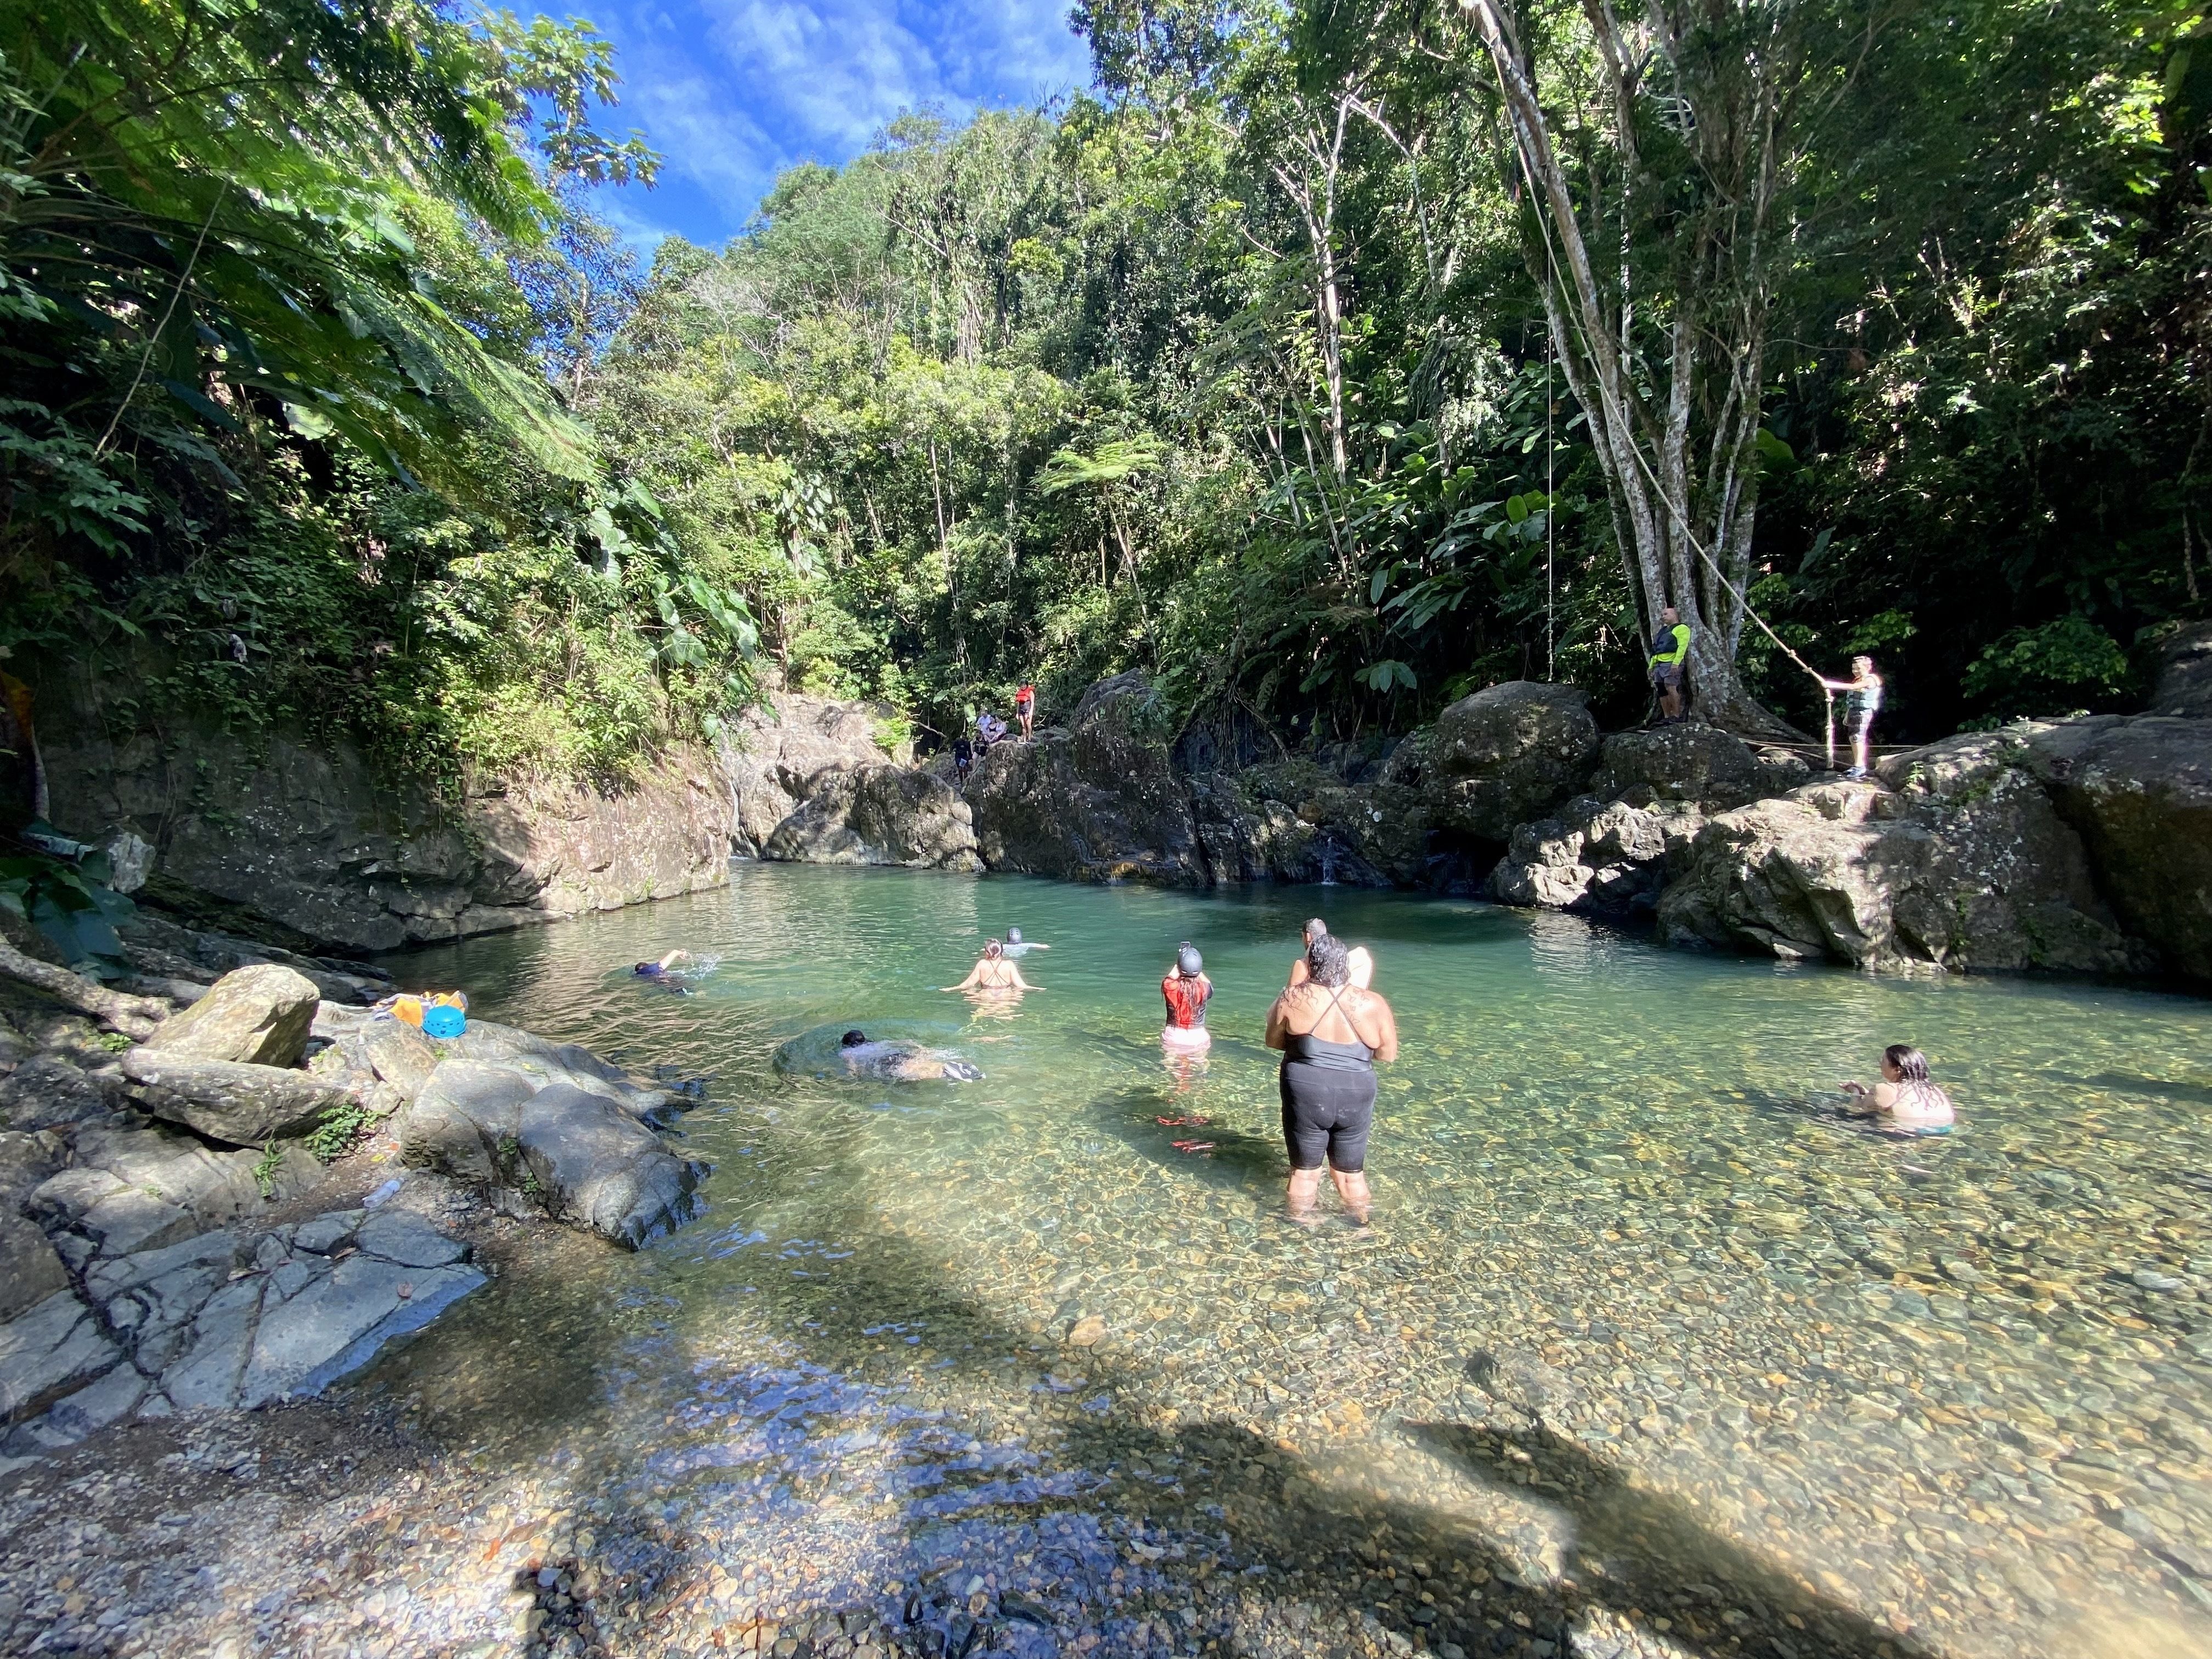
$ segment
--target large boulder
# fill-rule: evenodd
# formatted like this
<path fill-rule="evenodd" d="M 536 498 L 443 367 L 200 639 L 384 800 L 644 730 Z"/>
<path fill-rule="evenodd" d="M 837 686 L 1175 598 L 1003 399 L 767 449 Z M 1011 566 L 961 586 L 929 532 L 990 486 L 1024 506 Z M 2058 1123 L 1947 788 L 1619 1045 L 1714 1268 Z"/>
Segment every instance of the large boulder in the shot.
<path fill-rule="evenodd" d="M 1979 734 L 1946 744 L 1898 793 L 1873 785 L 1817 784 L 1711 818 L 1699 831 L 1657 906 L 1659 929 L 1668 943 L 1717 945 L 1789 959 L 1825 959 L 1885 972 L 2043 969 L 2087 973 L 2140 972 L 2150 965 L 2148 953 L 2125 936 L 2097 890 L 2082 843 L 2033 778 L 2018 766 L 2018 744 L 2004 734 Z"/>
<path fill-rule="evenodd" d="M 128 1416 L 170 1416 L 179 1410 L 246 1408 L 314 1392 L 365 1364 L 389 1340 L 420 1328 L 486 1278 L 466 1261 L 467 1249 L 405 1209 L 338 1211 L 257 1234 L 221 1231 L 93 1263 L 83 1273 L 83 1292 L 97 1317 L 76 1296 L 35 1310 L 37 1373 L 9 1384 L 8 1333 L 0 1333 L 0 1409 L 18 1417 L 50 1407 L 10 1434 L 2 1449 L 16 1455 L 54 1449 Z"/>
<path fill-rule="evenodd" d="M 526 1190 L 534 1185 L 552 1218 L 589 1229 L 633 1249 L 683 1225 L 697 1212 L 695 1192 L 704 1167 L 672 1154 L 651 1129 L 610 1105 L 605 1097 L 565 1085 L 555 1085 L 538 1091 L 520 1111 L 517 1139 Z"/>
<path fill-rule="evenodd" d="M 0 1326 L 0 1425 L 19 1422 L 114 1369 L 123 1358 L 122 1351 L 107 1337 L 90 1310 L 70 1291 L 52 1293 L 9 1322 Z"/>
<path fill-rule="evenodd" d="M 2100 889 L 2127 929 L 2155 949 L 2166 971 L 2197 981 L 2212 980 L 2212 720 L 2172 716 L 2106 716 L 2027 728 L 2020 762 L 2047 790 L 2060 816 L 2081 836 Z"/>
<path fill-rule="evenodd" d="M 970 807 L 951 782 L 925 771 L 881 763 L 816 775 L 809 796 L 769 835 L 760 848 L 763 858 L 784 861 L 974 870 L 981 867 Z"/>
<path fill-rule="evenodd" d="M 1208 873 L 1187 791 L 1173 769 L 1166 743 L 1148 726 L 1150 686 L 1143 675 L 1131 672 L 1094 684 L 1079 702 L 1069 729 L 1041 729 L 1033 740 L 1012 739 L 994 745 L 976 766 L 968 790 L 978 846 L 984 861 L 993 868 L 1079 880 L 1135 879 L 1170 885 L 1206 885 Z"/>
<path fill-rule="evenodd" d="M 1503 844 L 1517 824 L 1543 816 L 1582 791 L 1599 750 L 1599 732 L 1580 688 L 1515 680 L 1465 696 L 1445 709 L 1418 751 L 1404 744 L 1384 772 L 1390 781 L 1407 781 L 1410 768 L 1421 767 L 1437 824 L 1478 841 Z"/>
<path fill-rule="evenodd" d="M 696 1188 L 708 1166 L 671 1153 L 658 1134 L 612 1095 L 560 1080 L 543 1085 L 503 1065 L 449 1058 L 434 1073 L 397 1128 L 403 1159 L 489 1189 L 503 1209 L 544 1215 L 591 1230 L 632 1249 L 687 1223 L 698 1211 Z"/>
<path fill-rule="evenodd" d="M 0 1085 L 0 1122 L 15 1130 L 40 1130 L 105 1118 L 127 1103 L 122 1079 L 111 1066 L 90 1072 L 56 1054 L 38 1054 L 21 1062 Z"/>
<path fill-rule="evenodd" d="M 70 1285 L 66 1269 L 40 1227 L 10 1209 L 0 1210 L 0 1323 L 5 1323 L 36 1304 Z"/>
<path fill-rule="evenodd" d="M 2149 712 L 2154 714 L 2212 720 L 2212 624 L 2199 624 L 2173 635 L 2162 647 L 2160 672 Z"/>
<path fill-rule="evenodd" d="M 733 848 L 746 856 L 758 856 L 775 831 L 812 796 L 823 775 L 880 766 L 898 757 L 885 747 L 878 736 L 891 710 L 874 705 L 779 692 L 749 711 L 728 728 L 720 744 L 720 766 L 731 793 Z"/>
<path fill-rule="evenodd" d="M 89 1123 L 77 1127 L 72 1143 L 75 1164 L 43 1181 L 25 1200 L 25 1210 L 45 1227 L 66 1260 L 80 1267 L 91 1259 L 156 1249 L 222 1225 L 266 1200 L 282 1200 L 301 1193 L 322 1177 L 322 1165 L 297 1144 L 277 1143 L 273 1158 L 250 1149 L 217 1152 L 195 1136 L 161 1127 L 137 1128 L 110 1123 Z"/>
<path fill-rule="evenodd" d="M 498 1068 L 520 1076 L 537 1088 L 562 1084 L 608 1098 L 629 1116 L 653 1123 L 682 1109 L 683 1098 L 671 1091 L 639 1083 L 623 1070 L 580 1044 L 554 1042 L 534 1033 L 487 1020 L 472 1020 L 463 1036 L 446 1041 L 443 1050 L 450 1058 Z"/>
<path fill-rule="evenodd" d="M 1347 783 L 1340 774 L 1302 758 L 1191 780 L 1188 787 L 1206 870 L 1216 884 L 1261 880 L 1380 887 L 1420 884 L 1426 877 L 1428 814 L 1420 792 L 1380 783 Z"/>
<path fill-rule="evenodd" d="M 1730 810 L 1761 798 L 1784 793 L 1810 781 L 1809 768 L 1787 750 L 1755 750 L 1737 736 L 1708 725 L 1685 723 L 1613 734 L 1604 739 L 1598 767 L 1588 793 L 1602 800 L 1620 800 L 1633 807 L 1645 807 L 1660 801 L 1685 802 L 1711 811 Z"/>
<path fill-rule="evenodd" d="M 295 1066 L 301 1060 L 320 995 L 318 986 L 292 969 L 271 963 L 240 968 L 224 975 L 199 1000 L 157 1027 L 145 1046 L 172 1058 L 282 1067 Z"/>
<path fill-rule="evenodd" d="M 1649 909 L 1656 903 L 1670 860 L 1685 859 L 1705 817 L 1696 805 L 1667 799 L 1641 806 L 1586 795 L 1571 802 L 1559 816 L 1519 825 L 1491 878 L 1492 896 L 1505 904 L 1568 909 L 1618 918 Z"/>
<path fill-rule="evenodd" d="M 239 1146 L 259 1146 L 273 1139 L 307 1133 L 331 1113 L 349 1104 L 350 1094 L 308 1072 L 220 1060 L 177 1058 L 143 1045 L 125 1054 L 124 1073 L 140 1086 L 144 1108 L 154 1116 L 191 1128 L 208 1139 Z"/>

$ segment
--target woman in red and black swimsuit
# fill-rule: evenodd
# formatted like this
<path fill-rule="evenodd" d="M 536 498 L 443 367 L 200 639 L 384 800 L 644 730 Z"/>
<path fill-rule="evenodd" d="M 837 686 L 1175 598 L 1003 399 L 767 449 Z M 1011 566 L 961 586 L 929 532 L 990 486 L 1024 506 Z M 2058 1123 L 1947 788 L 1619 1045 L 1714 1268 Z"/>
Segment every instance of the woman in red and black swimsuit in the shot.
<path fill-rule="evenodd" d="M 1209 1048 L 1211 1037 L 1205 1025 L 1206 1009 L 1214 988 L 1203 972 L 1201 954 L 1187 941 L 1180 945 L 1176 965 L 1163 980 L 1161 988 L 1166 1008 L 1166 1022 L 1161 1036 L 1164 1047 L 1188 1052 Z"/>
<path fill-rule="evenodd" d="M 1024 684 L 1018 689 L 1014 700 L 1015 708 L 1024 738 L 1032 738 L 1035 706 L 1035 690 L 1033 684 Z"/>

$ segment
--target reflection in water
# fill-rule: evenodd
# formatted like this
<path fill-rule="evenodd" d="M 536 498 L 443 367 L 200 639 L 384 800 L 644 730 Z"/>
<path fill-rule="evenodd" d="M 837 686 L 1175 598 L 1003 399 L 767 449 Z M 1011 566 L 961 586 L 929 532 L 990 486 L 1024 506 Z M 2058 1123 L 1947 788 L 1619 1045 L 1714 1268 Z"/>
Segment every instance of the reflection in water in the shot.
<path fill-rule="evenodd" d="M 552 1458 L 609 1513 L 608 1540 L 679 1534 L 732 1580 L 731 1607 L 857 1608 L 945 1637 L 980 1617 L 1012 1651 L 1085 1632 L 1117 1653 L 1231 1643 L 1249 1599 L 1366 1613 L 1435 1649 L 1540 1653 L 1568 1637 L 1704 1652 L 2040 1654 L 2057 1630 L 2202 1632 L 2212 1522 L 2212 1246 L 2203 1237 L 2212 1009 L 2181 997 L 2032 981 L 1911 984 L 1661 952 L 1566 918 L 1337 890 L 1214 898 L 990 878 L 754 867 L 718 893 L 425 954 L 407 976 L 466 987 L 478 1011 L 714 1083 L 685 1131 L 715 1169 L 708 1219 L 642 1255 L 568 1251 L 559 1273 L 514 1272 L 372 1376 L 457 1439 Z M 1297 1230 L 1281 1221 L 1273 1060 L 1257 1040 L 1303 916 L 1317 903 L 1334 932 L 1372 947 L 1404 1041 L 1376 1108 L 1374 1227 Z M 956 1090 L 778 1075 L 771 1056 L 800 1033 L 858 1024 L 977 1054 L 988 1076 Z M 1899 1040 L 1928 1050 L 1961 1110 L 1954 1137 L 1896 1143 L 1834 1117 L 1831 1086 Z M 979 936 L 1011 921 L 1054 942 L 1049 995 L 950 1018 L 933 988 L 965 970 Z M 1161 1056 L 1156 964 L 1182 938 L 1199 942 L 1218 987 L 1209 1057 Z M 722 957 L 691 999 L 657 998 L 623 978 L 661 940 Z"/>

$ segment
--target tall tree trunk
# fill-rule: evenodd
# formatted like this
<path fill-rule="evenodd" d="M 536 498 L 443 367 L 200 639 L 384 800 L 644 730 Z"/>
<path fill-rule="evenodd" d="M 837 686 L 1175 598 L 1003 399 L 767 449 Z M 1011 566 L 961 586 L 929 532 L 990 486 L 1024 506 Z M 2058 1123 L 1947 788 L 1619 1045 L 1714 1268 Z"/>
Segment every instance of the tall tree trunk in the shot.
<path fill-rule="evenodd" d="M 1585 412 L 1620 547 L 1647 640 L 1662 608 L 1673 605 L 1690 629 L 1689 683 L 1694 710 L 1720 726 L 1760 733 L 1790 730 L 1746 693 L 1737 670 L 1758 495 L 1758 439 L 1771 274 L 1771 219 L 1784 179 L 1782 150 L 1802 66 L 1779 22 L 1750 41 L 1700 40 L 1686 64 L 1685 35 L 1741 21 L 1731 0 L 1677 15 L 1672 0 L 1651 0 L 1640 26 L 1626 28 L 1608 0 L 1583 0 L 1603 73 L 1611 154 L 1583 155 L 1578 207 L 1510 0 L 1461 0 L 1474 18 L 1502 99 L 1501 165 L 1525 179 L 1530 195 L 1523 242 L 1531 273 L 1544 294 L 1547 326 L 1570 391 Z M 1635 190 L 1642 170 L 1635 117 L 1647 70 L 1669 76 L 1668 106 L 1695 157 L 1697 203 L 1668 228 L 1668 283 L 1637 302 Z M 1591 246 L 1610 229 L 1620 246 L 1618 275 L 1601 277 Z"/>

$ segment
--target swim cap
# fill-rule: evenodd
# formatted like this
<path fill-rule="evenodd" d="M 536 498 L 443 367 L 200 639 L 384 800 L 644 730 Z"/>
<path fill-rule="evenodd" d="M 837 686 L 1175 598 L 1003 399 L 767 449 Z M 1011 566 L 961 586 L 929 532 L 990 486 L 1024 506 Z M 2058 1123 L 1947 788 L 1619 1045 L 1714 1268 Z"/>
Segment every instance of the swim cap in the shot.
<path fill-rule="evenodd" d="M 1177 959 L 1178 971 L 1185 977 L 1197 977 L 1202 973 L 1202 957 L 1195 947 L 1187 942 L 1179 946 Z"/>
<path fill-rule="evenodd" d="M 864 1045 L 868 1040 L 864 1032 L 857 1028 L 845 1032 L 841 1039 L 841 1048 L 848 1048 Z"/>
<path fill-rule="evenodd" d="M 1007 931 L 1007 940 L 1011 943 L 1019 943 L 1022 939 L 1021 930 L 1017 927 L 1010 927 Z"/>

